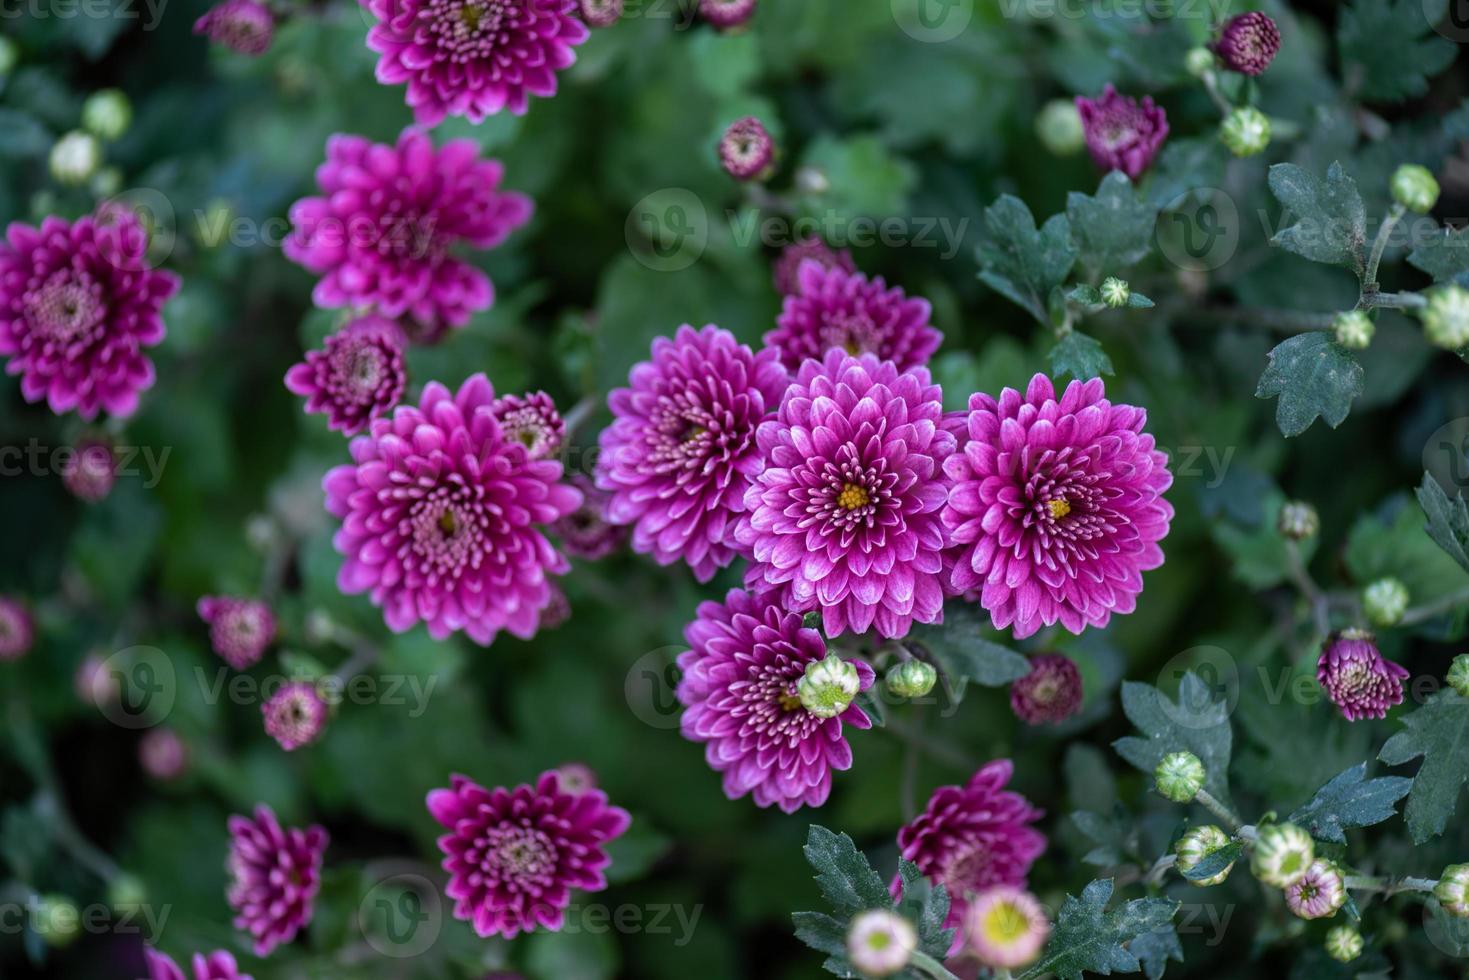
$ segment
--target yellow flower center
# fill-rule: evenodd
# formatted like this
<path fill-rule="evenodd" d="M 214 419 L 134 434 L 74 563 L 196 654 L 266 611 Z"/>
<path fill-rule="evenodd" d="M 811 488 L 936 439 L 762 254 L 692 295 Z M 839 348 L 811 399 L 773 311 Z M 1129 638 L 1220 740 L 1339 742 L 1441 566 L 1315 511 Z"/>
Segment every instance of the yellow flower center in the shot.
<path fill-rule="evenodd" d="M 993 944 L 1003 946 L 1011 944 L 1026 935 L 1031 927 L 1030 921 L 1023 911 L 1012 902 L 1002 901 L 995 903 L 986 913 L 980 926 L 987 940 Z"/>
<path fill-rule="evenodd" d="M 843 488 L 837 499 L 837 504 L 842 508 L 849 511 L 865 506 L 870 503 L 870 497 L 865 488 L 847 482 Z"/>
<path fill-rule="evenodd" d="M 793 693 L 790 693 L 779 696 L 778 701 L 779 705 L 784 711 L 789 712 L 799 710 L 803 707 L 800 699 L 798 695 Z"/>
<path fill-rule="evenodd" d="M 1047 508 L 1051 517 L 1058 520 L 1068 515 L 1071 511 L 1071 506 L 1068 500 L 1064 498 L 1056 498 L 1046 502 Z"/>

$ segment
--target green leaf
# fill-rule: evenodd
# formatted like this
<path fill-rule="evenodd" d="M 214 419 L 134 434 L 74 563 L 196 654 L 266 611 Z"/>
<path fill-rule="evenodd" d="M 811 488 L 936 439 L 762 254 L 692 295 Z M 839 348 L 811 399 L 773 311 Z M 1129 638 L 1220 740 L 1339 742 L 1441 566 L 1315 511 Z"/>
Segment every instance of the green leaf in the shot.
<path fill-rule="evenodd" d="M 1180 875 L 1188 881 L 1202 881 L 1221 873 L 1238 859 L 1243 851 L 1243 843 L 1238 841 L 1232 841 L 1217 850 L 1210 853 L 1195 866 L 1187 870 L 1178 869 Z"/>
<path fill-rule="evenodd" d="M 1405 494 L 1395 497 L 1382 507 L 1360 517 L 1353 526 L 1343 556 L 1354 582 L 1364 583 L 1387 577 L 1399 578 L 1406 586 L 1415 605 L 1437 600 L 1469 587 L 1469 575 L 1424 532 L 1423 512 Z"/>
<path fill-rule="evenodd" d="M 14 159 L 41 155 L 48 151 L 52 143 L 52 136 L 42 123 L 27 113 L 12 108 L 0 108 L 0 132 L 5 134 L 4 139 L 0 139 L 0 158 Z"/>
<path fill-rule="evenodd" d="M 796 938 L 815 950 L 843 959 L 846 955 L 846 925 L 829 915 L 813 912 L 797 912 L 792 914 Z"/>
<path fill-rule="evenodd" d="M 1069 223 L 1065 215 L 1054 215 L 1038 231 L 1030 210 L 1020 199 L 1004 194 L 984 212 L 986 236 L 978 251 L 982 281 L 1028 311 L 1040 321 L 1049 325 L 1047 311 L 1051 292 L 1062 284 L 1076 260 L 1076 251 L 1071 241 Z"/>
<path fill-rule="evenodd" d="M 1129 944 L 1128 949 L 1138 960 L 1145 976 L 1150 980 L 1161 980 L 1165 973 L 1167 961 L 1171 960 L 1180 963 L 1184 963 L 1184 955 L 1176 930 L 1170 922 L 1167 926 L 1138 936 Z"/>
<path fill-rule="evenodd" d="M 1126 176 L 1114 170 L 1103 178 L 1095 196 L 1090 197 L 1075 191 L 1068 194 L 1066 213 L 1081 262 L 1096 271 L 1109 273 L 1134 265 L 1146 256 L 1152 247 L 1157 210 L 1141 199 Z"/>
<path fill-rule="evenodd" d="M 1151 299 L 1140 293 L 1133 291 L 1129 297 L 1127 308 L 1138 309 L 1145 309 L 1152 308 L 1156 305 Z"/>
<path fill-rule="evenodd" d="M 1319 417 L 1334 429 L 1347 417 L 1352 401 L 1362 392 L 1364 372 L 1350 352 L 1324 331 L 1315 331 L 1297 335 L 1281 343 L 1270 352 L 1268 366 L 1261 376 L 1256 393 L 1257 398 L 1278 397 L 1276 420 L 1282 434 L 1289 437 L 1301 434 Z"/>
<path fill-rule="evenodd" d="M 962 696 L 964 686 L 969 680 L 988 687 L 1003 686 L 1027 674 L 1030 669 L 1029 661 L 1022 655 L 1000 644 L 987 640 L 983 634 L 988 627 L 988 619 L 976 605 L 951 605 L 945 612 L 945 620 L 943 624 L 915 626 L 907 639 L 921 645 L 933 657 L 956 701 Z"/>
<path fill-rule="evenodd" d="M 636 819 L 625 833 L 604 846 L 604 850 L 612 860 L 606 871 L 607 879 L 614 884 L 634 880 L 643 876 L 664 856 L 672 849 L 673 843 L 668 836 L 649 826 L 648 820 Z"/>
<path fill-rule="evenodd" d="M 822 893 L 839 917 L 848 918 L 866 909 L 892 909 L 893 901 L 886 886 L 848 835 L 835 833 L 819 825 L 811 825 L 803 852 L 808 862 L 816 872 L 815 878 Z"/>
<path fill-rule="evenodd" d="M 908 208 L 908 196 L 918 183 L 918 171 L 911 162 L 892 153 L 878 137 L 871 135 L 856 136 L 841 140 L 829 135 L 821 135 L 814 140 L 803 157 L 803 164 L 818 169 L 825 177 L 830 190 L 813 198 L 809 209 L 813 214 L 826 215 L 832 208 L 849 216 L 882 217 L 904 213 Z"/>
<path fill-rule="evenodd" d="M 618 947 L 609 934 L 589 929 L 577 931 L 536 933 L 528 937 L 527 972 L 537 977 L 554 977 L 558 980 L 609 980 L 617 974 L 620 958 Z"/>
<path fill-rule="evenodd" d="M 896 909 L 916 925 L 920 950 L 939 960 L 945 959 L 952 944 L 954 929 L 944 927 L 950 908 L 950 899 L 944 886 L 926 879 L 914 863 L 899 858 L 899 875 L 901 883 L 901 896 Z"/>
<path fill-rule="evenodd" d="M 1442 833 L 1455 810 L 1460 791 L 1469 774 L 1469 702 L 1450 689 L 1432 696 L 1426 704 L 1403 719 L 1404 729 L 1389 739 L 1380 752 L 1379 759 L 1389 765 L 1400 765 L 1420 756 L 1424 760 L 1413 781 L 1404 815 L 1414 842 L 1420 844 Z"/>
<path fill-rule="evenodd" d="M 1263 518 L 1253 526 L 1245 526 L 1232 520 L 1221 520 L 1212 525 L 1211 531 L 1216 542 L 1232 559 L 1231 574 L 1255 590 L 1270 589 L 1286 580 L 1288 564 L 1287 541 L 1277 531 L 1278 514 L 1285 502 L 1284 495 L 1272 486 L 1266 493 L 1263 503 Z M 1318 537 L 1297 543 L 1304 562 L 1309 562 L 1317 546 Z"/>
<path fill-rule="evenodd" d="M 1098 288 L 1085 284 L 1077 284 L 1066 295 L 1068 300 L 1083 306 L 1090 306 L 1104 303 Z"/>
<path fill-rule="evenodd" d="M 1429 537 L 1465 570 L 1469 570 L 1469 507 L 1461 493 L 1457 492 L 1451 500 L 1432 475 L 1425 473 L 1422 483 L 1417 491 L 1417 497 L 1428 520 L 1426 528 Z"/>
<path fill-rule="evenodd" d="M 1343 772 L 1321 787 L 1310 801 L 1290 815 L 1289 821 L 1308 830 L 1314 838 L 1336 843 L 1345 843 L 1344 829 L 1371 826 L 1396 816 L 1396 802 L 1409 793 L 1413 780 L 1403 777 L 1380 777 L 1369 780 L 1365 779 L 1367 766 L 1365 762 Z"/>
<path fill-rule="evenodd" d="M 1101 866 L 1116 866 L 1138 852 L 1139 845 L 1137 824 L 1123 804 L 1114 802 L 1111 816 L 1088 810 L 1078 810 L 1071 814 L 1072 821 L 1081 832 L 1097 846 L 1082 857 L 1084 863 Z"/>
<path fill-rule="evenodd" d="M 1408 256 L 1409 263 L 1429 275 L 1435 283 L 1457 282 L 1461 286 L 1469 287 L 1469 227 L 1456 231 L 1447 227 L 1440 230 L 1434 238 L 1416 247 Z"/>
<path fill-rule="evenodd" d="M 1232 734 L 1227 703 L 1213 698 L 1207 685 L 1191 671 L 1182 678 L 1177 702 L 1172 701 L 1153 686 L 1138 682 L 1123 682 L 1122 702 L 1125 715 L 1145 737 L 1129 736 L 1113 742 L 1114 747 L 1123 758 L 1148 775 L 1152 774 L 1165 755 L 1178 751 L 1189 750 L 1202 761 L 1206 770 L 1205 788 L 1219 800 L 1228 800 L 1228 770 L 1232 748 Z"/>
<path fill-rule="evenodd" d="M 1428 90 L 1428 78 L 1436 75 L 1453 61 L 1456 51 L 1454 43 L 1434 33 L 1434 28 L 1444 18 L 1449 0 L 1353 0 L 1341 13 L 1337 31 L 1344 77 L 1349 88 L 1354 86 L 1365 99 L 1394 102 L 1422 95 Z"/>
<path fill-rule="evenodd" d="M 1268 182 L 1273 194 L 1295 219 L 1294 223 L 1276 232 L 1270 243 L 1313 261 L 1344 266 L 1360 273 L 1364 270 L 1365 214 L 1363 203 L 1354 181 L 1335 161 L 1329 168 L 1324 182 L 1295 164 L 1277 164 L 1270 168 Z"/>
<path fill-rule="evenodd" d="M 1172 931 L 1172 919 L 1178 907 L 1178 902 L 1163 898 L 1135 899 L 1109 911 L 1106 906 L 1113 892 L 1113 880 L 1101 879 L 1088 884 L 1079 899 L 1068 894 L 1042 958 L 1018 976 L 1018 980 L 1032 980 L 1051 972 L 1064 980 L 1079 980 L 1085 971 L 1104 975 L 1139 972 L 1140 959 L 1126 948 L 1140 937 L 1166 929 Z"/>
<path fill-rule="evenodd" d="M 1099 342 L 1088 335 L 1073 329 L 1063 336 L 1051 350 L 1049 356 L 1053 375 L 1058 378 L 1070 375 L 1084 381 L 1104 374 L 1109 375 L 1114 373 L 1113 365 Z"/>

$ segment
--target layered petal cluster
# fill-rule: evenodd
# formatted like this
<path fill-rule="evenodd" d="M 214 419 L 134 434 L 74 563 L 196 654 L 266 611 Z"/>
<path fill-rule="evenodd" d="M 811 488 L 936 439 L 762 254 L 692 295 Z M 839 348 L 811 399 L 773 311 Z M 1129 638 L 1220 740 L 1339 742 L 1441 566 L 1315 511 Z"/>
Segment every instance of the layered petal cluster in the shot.
<path fill-rule="evenodd" d="M 1097 99 L 1077 97 L 1076 106 L 1081 116 L 1086 146 L 1095 164 L 1104 171 L 1119 170 L 1135 181 L 1152 163 L 1169 133 L 1166 112 L 1148 96 L 1140 101 L 1120 94 L 1109 83 Z"/>
<path fill-rule="evenodd" d="M 232 878 L 226 896 L 236 914 L 234 925 L 253 936 L 255 955 L 265 957 L 279 944 L 289 942 L 312 920 L 315 895 L 319 892 L 323 854 L 329 840 L 326 831 L 317 825 L 304 830 L 282 827 L 272 810 L 264 804 L 257 806 L 254 817 L 231 816 L 228 822 L 231 842 L 227 866 Z"/>
<path fill-rule="evenodd" d="M 1333 633 L 1326 641 L 1319 659 L 1317 677 L 1329 700 L 1338 707 L 1349 722 L 1368 718 L 1383 719 L 1390 709 L 1404 701 L 1403 681 L 1411 675 L 1406 668 L 1381 656 L 1372 633 L 1352 628 Z"/>
<path fill-rule="evenodd" d="M 661 565 L 686 560 L 699 580 L 706 581 L 736 556 L 732 534 L 735 518 L 744 510 L 746 490 L 764 463 L 754 435 L 757 427 L 779 400 L 789 380 L 774 351 L 753 352 L 730 333 L 712 325 L 697 331 L 685 324 L 672 339 L 660 336 L 652 345 L 652 360 L 637 364 L 630 373 L 630 387 L 613 390 L 608 401 L 615 421 L 601 433 L 596 485 L 612 493 L 606 512 L 613 523 L 633 525 L 633 550 L 651 554 Z"/>
<path fill-rule="evenodd" d="M 57 415 L 74 410 L 84 419 L 94 419 L 102 410 L 120 418 L 134 413 L 142 393 L 155 382 L 155 367 L 144 351 L 160 343 L 165 335 L 161 307 L 179 289 L 179 279 L 170 272 L 150 268 L 147 258 L 148 233 L 132 213 L 116 208 L 72 222 L 52 216 L 36 227 L 17 222 L 10 224 L 0 245 L 0 356 L 7 358 L 6 373 L 20 376 L 20 391 L 27 402 L 45 401 Z"/>
<path fill-rule="evenodd" d="M 541 928 L 561 930 L 572 889 L 595 892 L 607 887 L 605 868 L 611 863 L 604 845 L 625 833 L 631 821 L 627 811 L 609 804 L 607 794 L 591 786 L 564 788 L 556 771 L 546 771 L 535 784 L 489 790 L 459 774 L 451 777 L 451 788 L 431 790 L 426 800 L 429 813 L 449 832 L 437 839 L 450 879 L 444 891 L 455 901 L 454 917 L 469 922 L 480 937 L 500 935 L 508 939 Z"/>
<path fill-rule="evenodd" d="M 402 397 L 407 380 L 405 354 L 407 338 L 395 322 L 377 315 L 367 315 L 353 321 L 325 339 L 322 350 L 306 352 L 305 360 L 289 369 L 285 377 L 285 386 L 293 393 L 306 398 L 305 412 L 326 414 L 329 427 L 350 436 L 363 431 L 371 420 L 391 410 Z"/>
<path fill-rule="evenodd" d="M 277 621 L 269 605 L 260 601 L 241 597 L 225 596 L 206 596 L 199 599 L 196 608 L 199 616 L 209 627 L 211 646 L 215 653 L 237 670 L 245 670 L 257 663 L 276 636 Z"/>
<path fill-rule="evenodd" d="M 294 228 L 283 244 L 286 256 L 321 277 L 312 295 L 319 307 L 375 306 L 377 312 L 391 319 L 410 314 L 432 334 L 444 325 L 462 326 L 474 312 L 493 305 L 493 287 L 485 273 L 450 254 L 452 246 L 461 244 L 481 249 L 496 247 L 530 218 L 534 205 L 525 195 L 500 190 L 504 170 L 498 160 L 480 160 L 475 142 L 455 139 L 436 151 L 427 134 L 405 129 L 395 145 L 377 144 L 359 136 L 339 134 L 328 139 L 325 162 L 315 172 L 322 195 L 298 200 L 289 211 Z"/>
<path fill-rule="evenodd" d="M 193 27 L 193 34 L 206 36 L 211 40 L 236 52 L 250 56 L 260 56 L 270 48 L 274 33 L 274 18 L 267 6 L 255 0 L 225 0 L 210 9 L 196 21 Z"/>
<path fill-rule="evenodd" d="M 751 794 L 758 807 L 778 806 L 789 814 L 803 805 L 821 806 L 829 796 L 833 771 L 847 770 L 852 765 L 852 753 L 844 734 L 844 725 L 866 730 L 872 721 L 856 703 L 830 718 L 818 717 L 804 708 L 796 688 L 808 665 L 824 660 L 827 650 L 819 631 L 802 627 L 802 617 L 760 597 L 732 589 L 723 603 L 705 602 L 699 606 L 696 619 L 684 629 L 690 648 L 677 657 L 682 676 L 676 694 L 685 707 L 680 730 L 688 740 L 706 743 L 706 760 L 715 771 L 723 773 L 723 789 L 730 800 Z M 862 691 L 870 687 L 875 677 L 870 665 L 854 660 Z"/>
<path fill-rule="evenodd" d="M 520 442 L 532 458 L 550 457 L 559 453 L 565 436 L 566 428 L 552 398 L 544 390 L 524 395 L 506 395 L 499 398 L 491 408 L 500 424 L 507 440 Z"/>
<path fill-rule="evenodd" d="M 191 960 L 192 976 L 186 974 L 173 959 L 146 946 L 144 952 L 148 975 L 147 980 L 252 980 L 251 976 L 240 971 L 237 961 L 231 953 L 221 950 L 209 954 L 195 953 Z"/>
<path fill-rule="evenodd" d="M 316 740 L 325 726 L 329 708 L 318 692 L 315 684 L 307 681 L 294 681 L 284 685 L 262 704 L 265 731 L 286 751 L 293 751 Z"/>
<path fill-rule="evenodd" d="M 807 358 L 821 360 L 830 350 L 842 350 L 851 355 L 874 354 L 880 359 L 894 361 L 901 372 L 925 365 L 942 340 L 942 333 L 929 325 L 931 306 L 927 300 L 907 297 L 901 288 L 888 288 L 881 277 L 869 280 L 865 275 L 816 260 L 803 262 L 797 272 L 797 289 L 785 297 L 776 329 L 763 336 L 764 343 L 780 351 L 782 362 L 794 373 Z"/>
<path fill-rule="evenodd" d="M 983 393 L 971 397 L 964 444 L 944 465 L 955 486 L 942 514 L 955 546 L 949 588 L 957 595 L 979 589 L 979 600 L 998 628 L 1012 628 L 1019 639 L 1058 622 L 1076 634 L 1088 625 L 1105 626 L 1113 613 L 1131 613 L 1142 586 L 1142 571 L 1160 566 L 1165 558 L 1158 543 L 1167 534 L 1174 509 L 1161 495 L 1173 483 L 1165 455 L 1143 429 L 1147 414 L 1141 408 L 1107 402 L 1102 380 L 1073 381 L 1058 400 L 1050 379 L 1037 374 L 1024 393 L 1005 388 L 998 402 Z"/>
<path fill-rule="evenodd" d="M 323 481 L 327 510 L 343 522 L 333 542 L 345 559 L 337 581 L 346 593 L 369 592 L 391 630 L 402 633 L 422 621 L 437 640 L 463 629 L 477 643 L 489 645 L 502 628 L 523 639 L 535 634 L 541 610 L 552 600 L 550 574 L 565 574 L 570 562 L 553 548 L 542 530 L 574 510 L 582 501 L 576 489 L 561 483 L 562 464 L 554 459 L 531 459 L 523 443 L 507 440 L 493 411 L 496 395 L 484 374 L 475 374 L 454 393 L 437 383 L 427 385 L 419 406 L 398 406 L 391 418 L 378 419 L 349 446 L 354 463 L 333 468 Z"/>
<path fill-rule="evenodd" d="M 406 100 L 419 125 L 432 127 L 449 115 L 464 116 L 474 123 L 507 109 L 518 116 L 527 110 L 529 96 L 552 97 L 557 91 L 557 73 L 576 62 L 575 47 L 587 40 L 591 32 L 578 16 L 578 0 L 359 0 L 376 21 L 367 34 L 367 47 L 381 55 L 376 69 L 377 80 L 386 85 L 407 84 Z"/>
<path fill-rule="evenodd" d="M 824 268 L 838 267 L 849 273 L 856 273 L 856 267 L 850 251 L 846 249 L 834 250 L 819 237 L 809 236 L 785 247 L 780 255 L 772 264 L 773 283 L 777 292 L 784 296 L 799 291 L 798 273 L 801 266 L 806 260 L 814 260 Z"/>
<path fill-rule="evenodd" d="M 954 451 L 955 438 L 940 426 L 943 414 L 940 390 L 922 367 L 906 373 L 868 353 L 859 358 L 834 349 L 821 361 L 807 360 L 784 396 L 776 418 L 761 424 L 757 432 L 758 451 L 767 464 L 745 495 L 745 513 L 736 530 L 736 539 L 752 556 L 745 583 L 754 592 L 775 590 L 780 604 L 796 613 L 820 609 L 827 636 L 873 628 L 885 638 L 904 637 L 913 623 L 936 623 L 943 614 L 943 553 L 949 542 L 939 515 L 949 491 L 942 461 Z"/>

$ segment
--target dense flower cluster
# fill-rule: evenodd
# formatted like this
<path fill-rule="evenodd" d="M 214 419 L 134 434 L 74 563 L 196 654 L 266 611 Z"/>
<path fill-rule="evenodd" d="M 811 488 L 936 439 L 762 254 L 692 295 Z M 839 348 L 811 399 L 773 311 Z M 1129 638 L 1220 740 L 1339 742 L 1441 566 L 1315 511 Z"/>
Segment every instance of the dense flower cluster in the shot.
<path fill-rule="evenodd" d="M 312 682 L 294 681 L 283 686 L 262 704 L 265 731 L 286 751 L 292 751 L 314 741 L 320 734 L 327 720 L 328 707 Z"/>
<path fill-rule="evenodd" d="M 304 830 L 282 827 L 272 810 L 264 804 L 257 806 L 254 817 L 232 816 L 227 823 L 231 838 L 228 865 L 231 879 L 226 898 L 236 914 L 234 926 L 251 934 L 255 955 L 265 957 L 279 944 L 289 942 L 312 920 L 314 900 L 320 886 L 322 859 L 328 840 L 326 831 L 317 825 Z"/>
<path fill-rule="evenodd" d="M 1250 11 L 1236 16 L 1225 23 L 1214 46 L 1214 50 L 1226 67 L 1233 71 L 1253 76 L 1263 73 L 1279 51 L 1281 40 L 1279 29 L 1271 17 L 1261 11 Z"/>
<path fill-rule="evenodd" d="M 532 460 L 558 455 L 565 436 L 566 427 L 551 397 L 543 390 L 523 396 L 503 395 L 490 408 L 500 425 L 506 440 L 523 444 Z"/>

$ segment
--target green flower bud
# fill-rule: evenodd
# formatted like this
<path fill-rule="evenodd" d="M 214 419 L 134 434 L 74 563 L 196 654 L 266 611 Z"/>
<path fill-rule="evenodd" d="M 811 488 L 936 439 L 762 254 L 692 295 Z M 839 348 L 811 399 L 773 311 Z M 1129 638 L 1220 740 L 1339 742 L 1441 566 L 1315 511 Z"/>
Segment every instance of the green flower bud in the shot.
<path fill-rule="evenodd" d="M 1217 67 L 1216 55 L 1206 47 L 1196 46 L 1188 51 L 1185 57 L 1185 66 L 1188 73 L 1193 77 L 1200 78 Z"/>
<path fill-rule="evenodd" d="M 80 912 L 72 900 L 65 895 L 49 894 L 37 897 L 31 912 L 31 927 L 47 944 L 55 948 L 65 947 L 77 939 L 81 932 Z"/>
<path fill-rule="evenodd" d="M 1285 888 L 1302 878 L 1315 860 L 1314 843 L 1310 835 L 1297 826 L 1288 823 L 1267 825 L 1259 830 L 1252 857 L 1251 868 L 1256 878 L 1268 885 Z"/>
<path fill-rule="evenodd" d="M 793 179 L 797 189 L 802 193 L 816 195 L 823 194 L 830 190 L 830 181 L 826 174 L 818 168 L 807 164 L 797 169 Z"/>
<path fill-rule="evenodd" d="M 1282 536 L 1288 539 L 1298 541 L 1305 540 L 1315 536 L 1319 531 L 1319 518 L 1316 510 L 1311 504 L 1301 501 L 1290 501 L 1283 505 L 1277 518 L 1277 529 Z"/>
<path fill-rule="evenodd" d="M 1220 139 L 1236 157 L 1248 157 L 1262 152 L 1269 145 L 1271 134 L 1271 125 L 1268 117 L 1254 107 L 1241 107 L 1231 111 L 1220 126 Z"/>
<path fill-rule="evenodd" d="M 1333 928 L 1326 934 L 1325 947 L 1329 956 L 1335 960 L 1344 963 L 1354 960 L 1361 954 L 1363 947 L 1363 938 L 1356 929 L 1348 925 L 1341 925 Z"/>
<path fill-rule="evenodd" d="M 1393 200 L 1404 207 L 1420 214 L 1426 214 L 1435 206 L 1440 193 L 1440 187 L 1433 175 L 1427 168 L 1416 164 L 1405 164 L 1398 167 L 1391 177 L 1390 187 Z"/>
<path fill-rule="evenodd" d="M 1462 697 L 1469 698 L 1469 654 L 1462 654 L 1456 656 L 1452 662 L 1446 678 L 1448 685 Z"/>
<path fill-rule="evenodd" d="M 1175 844 L 1176 866 L 1180 871 L 1189 871 L 1196 867 L 1206 858 L 1230 843 L 1230 837 L 1219 827 L 1210 825 L 1194 828 L 1185 833 Z M 1193 884 L 1200 887 L 1216 885 L 1225 882 L 1234 866 L 1232 862 L 1220 872 L 1204 879 L 1192 880 Z"/>
<path fill-rule="evenodd" d="M 810 662 L 807 666 L 804 674 L 797 684 L 797 691 L 801 705 L 811 714 L 819 718 L 829 718 L 837 716 L 847 709 L 860 690 L 860 678 L 857 668 L 834 653 L 829 653 L 823 660 Z"/>
<path fill-rule="evenodd" d="M 1085 135 L 1079 111 L 1071 99 L 1056 99 L 1047 103 L 1037 115 L 1035 122 L 1036 135 L 1048 151 L 1057 156 L 1069 156 L 1078 153 L 1085 145 Z"/>
<path fill-rule="evenodd" d="M 1461 918 L 1469 918 L 1469 864 L 1458 864 L 1447 867 L 1443 872 L 1433 894 L 1447 913 Z"/>
<path fill-rule="evenodd" d="M 69 186 L 78 186 L 86 182 L 97 170 L 101 162 L 101 146 L 93 135 L 79 131 L 73 131 L 64 135 L 53 146 L 48 160 L 52 177 L 59 183 Z"/>
<path fill-rule="evenodd" d="M 1192 802 L 1203 787 L 1206 777 L 1206 772 L 1202 761 L 1191 752 L 1182 751 L 1166 754 L 1155 770 L 1155 784 L 1160 794 L 1173 802 L 1182 803 Z"/>
<path fill-rule="evenodd" d="M 1469 344 L 1469 291 L 1457 285 L 1450 285 L 1436 290 L 1429 294 L 1427 306 L 1419 311 L 1426 335 L 1430 342 L 1445 349 L 1457 350 Z"/>
<path fill-rule="evenodd" d="M 8 76 L 18 64 L 20 55 L 18 45 L 8 37 L 0 36 L 0 77 Z"/>
<path fill-rule="evenodd" d="M 1410 598 L 1406 585 L 1396 578 L 1387 577 L 1372 582 L 1363 590 L 1362 599 L 1364 611 L 1370 621 L 1378 627 L 1388 627 L 1394 625 L 1401 619 L 1409 604 Z"/>
<path fill-rule="evenodd" d="M 1127 281 L 1114 277 L 1109 277 L 1102 282 L 1099 290 L 1104 303 L 1113 309 L 1125 307 L 1131 298 L 1130 286 Z"/>
<path fill-rule="evenodd" d="M 821 629 L 823 618 L 819 611 L 811 611 L 803 614 L 802 627 L 808 629 Z"/>
<path fill-rule="evenodd" d="M 896 696 L 906 698 L 915 698 L 924 696 L 932 690 L 937 680 L 937 673 L 934 667 L 927 663 L 917 660 L 908 660 L 893 666 L 886 674 L 886 683 L 889 690 Z"/>
<path fill-rule="evenodd" d="M 147 889 L 143 881 L 135 875 L 123 873 L 114 878 L 107 888 L 108 903 L 115 909 L 122 911 L 135 911 L 147 901 Z"/>
<path fill-rule="evenodd" d="M 106 141 L 115 141 L 127 132 L 132 119 L 132 106 L 126 95 L 120 89 L 107 89 L 91 94 L 82 107 L 82 124 L 84 129 Z"/>
<path fill-rule="evenodd" d="M 1336 341 L 1344 347 L 1351 349 L 1366 349 L 1370 344 L 1375 332 L 1375 325 L 1368 314 L 1361 310 L 1350 310 L 1338 314 L 1333 321 L 1333 329 Z"/>

